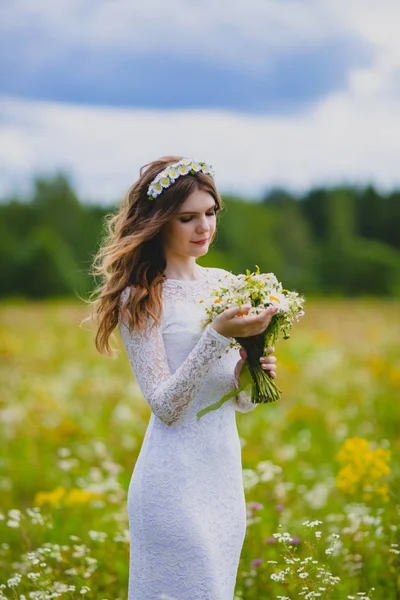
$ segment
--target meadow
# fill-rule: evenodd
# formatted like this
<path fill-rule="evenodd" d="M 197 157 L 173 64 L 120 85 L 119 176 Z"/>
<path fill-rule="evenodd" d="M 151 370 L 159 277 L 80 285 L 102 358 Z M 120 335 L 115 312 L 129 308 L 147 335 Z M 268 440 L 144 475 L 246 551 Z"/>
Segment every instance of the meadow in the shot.
<path fill-rule="evenodd" d="M 400 305 L 397 299 L 311 300 L 306 303 L 306 315 L 293 329 L 292 339 L 276 343 L 277 381 L 284 392 L 279 402 L 258 407 L 251 414 L 236 414 L 242 446 L 243 475 L 248 511 L 247 534 L 241 557 L 235 594 L 235 600 L 306 599 L 310 598 L 395 600 L 400 597 L 400 485 L 399 480 L 400 428 Z M 93 328 L 79 325 L 87 312 L 82 302 L 58 301 L 3 301 L 0 310 L 0 598 L 23 600 L 55 598 L 110 600 L 125 600 L 127 595 L 129 545 L 126 500 L 129 482 L 151 413 L 140 392 L 117 332 L 112 345 L 120 350 L 115 359 L 96 353 L 93 342 Z"/>

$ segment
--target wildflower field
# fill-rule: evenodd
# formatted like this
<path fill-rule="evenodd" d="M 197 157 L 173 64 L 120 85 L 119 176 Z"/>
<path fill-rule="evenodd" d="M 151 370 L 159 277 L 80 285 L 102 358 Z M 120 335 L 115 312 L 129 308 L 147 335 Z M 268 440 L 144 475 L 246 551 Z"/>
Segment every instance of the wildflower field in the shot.
<path fill-rule="evenodd" d="M 306 313 L 290 340 L 276 343 L 277 380 L 284 394 L 279 402 L 261 406 L 249 414 L 236 414 L 242 444 L 243 472 L 248 511 L 247 535 L 241 556 L 235 598 L 245 600 L 314 598 L 394 600 L 400 597 L 400 494 L 399 471 L 400 437 L 400 302 L 393 300 L 365 300 L 307 301 Z M 113 344 L 121 349 L 116 360 L 96 353 L 93 342 L 93 329 L 79 323 L 88 314 L 82 302 L 25 302 L 3 302 L 0 309 L 0 598 L 24 600 L 53 598 L 127 600 L 129 546 L 126 499 L 129 482 L 151 413 L 140 393 L 117 332 Z"/>

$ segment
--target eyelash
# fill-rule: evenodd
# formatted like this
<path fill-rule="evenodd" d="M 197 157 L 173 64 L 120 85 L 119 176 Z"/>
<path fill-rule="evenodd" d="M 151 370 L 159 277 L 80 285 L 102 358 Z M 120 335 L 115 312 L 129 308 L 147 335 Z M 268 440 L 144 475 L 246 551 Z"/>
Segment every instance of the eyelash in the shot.
<path fill-rule="evenodd" d="M 180 218 L 180 220 L 182 223 L 186 223 L 190 221 L 193 217 L 187 217 L 185 218 Z M 207 213 L 206 212 L 207 216 L 212 216 L 216 215 L 216 212 L 214 208 L 212 213 Z"/>

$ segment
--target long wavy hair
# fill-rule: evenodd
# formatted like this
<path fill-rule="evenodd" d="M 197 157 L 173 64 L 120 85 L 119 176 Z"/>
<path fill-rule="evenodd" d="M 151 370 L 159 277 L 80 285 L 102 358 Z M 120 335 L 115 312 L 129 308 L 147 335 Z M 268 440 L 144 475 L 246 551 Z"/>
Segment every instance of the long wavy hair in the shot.
<path fill-rule="evenodd" d="M 161 240 L 161 230 L 191 193 L 197 190 L 205 191 L 214 198 L 217 212 L 222 209 L 222 201 L 211 176 L 203 173 L 188 174 L 180 177 L 155 200 L 150 200 L 147 195 L 147 189 L 154 178 L 169 165 L 185 158 L 180 156 L 166 156 L 143 166 L 140 170 L 140 177 L 127 192 L 116 213 L 110 213 L 104 218 L 103 233 L 99 248 L 95 255 L 89 272 L 95 279 L 99 277 L 100 281 L 90 295 L 88 302 L 92 309 L 92 316 L 85 320 L 97 319 L 97 330 L 95 338 L 95 345 L 98 351 L 111 356 L 115 355 L 114 349 L 109 342 L 110 336 L 117 325 L 120 313 L 120 296 L 126 286 L 135 286 L 135 293 L 130 295 L 124 304 L 122 316 L 126 321 L 131 332 L 133 328 L 140 333 L 150 315 L 156 324 L 160 322 L 162 307 L 162 285 L 166 278 L 163 272 L 166 266 Z"/>

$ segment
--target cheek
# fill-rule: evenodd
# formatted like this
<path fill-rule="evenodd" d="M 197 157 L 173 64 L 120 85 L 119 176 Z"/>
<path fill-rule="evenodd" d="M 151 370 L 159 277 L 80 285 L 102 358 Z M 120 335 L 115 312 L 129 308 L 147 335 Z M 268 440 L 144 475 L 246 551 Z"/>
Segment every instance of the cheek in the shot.
<path fill-rule="evenodd" d="M 171 227 L 169 232 L 169 236 L 168 240 L 170 244 L 174 245 L 175 244 L 179 244 L 183 240 L 188 239 L 192 237 L 192 233 L 193 227 L 192 222 L 185 223 L 179 222 L 175 222 Z"/>

